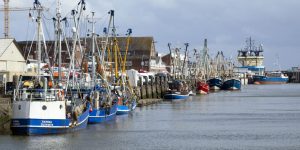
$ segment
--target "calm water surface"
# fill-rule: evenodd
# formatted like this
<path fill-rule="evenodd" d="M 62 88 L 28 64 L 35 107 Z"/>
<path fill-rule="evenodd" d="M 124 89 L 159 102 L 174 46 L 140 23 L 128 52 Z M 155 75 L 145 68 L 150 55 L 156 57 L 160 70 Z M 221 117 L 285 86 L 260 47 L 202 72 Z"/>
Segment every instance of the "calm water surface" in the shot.
<path fill-rule="evenodd" d="M 135 112 L 126 116 L 118 116 L 116 120 L 105 124 L 89 125 L 87 129 L 74 133 L 46 136 L 22 136 L 0 135 L 0 149 L 88 149 L 135 149 L 139 150 L 146 149 L 245 149 L 300 149 L 300 84 L 290 84 L 286 85 L 251 85 L 243 87 L 242 91 L 233 92 L 223 91 L 203 96 L 193 97 L 186 101 L 173 103 L 171 102 L 165 102 L 152 106 L 141 108 L 137 108 Z"/>

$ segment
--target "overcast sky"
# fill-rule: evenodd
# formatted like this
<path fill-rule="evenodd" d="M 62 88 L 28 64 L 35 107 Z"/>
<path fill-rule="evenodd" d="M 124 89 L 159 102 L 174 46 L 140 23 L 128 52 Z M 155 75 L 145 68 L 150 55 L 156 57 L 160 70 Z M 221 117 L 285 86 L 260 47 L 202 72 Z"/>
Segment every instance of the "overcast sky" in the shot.
<path fill-rule="evenodd" d="M 153 36 L 156 42 L 156 50 L 162 53 L 168 53 L 167 43 L 171 42 L 173 47 L 183 47 L 186 42 L 190 43 L 189 49 L 202 49 L 204 39 L 208 38 L 208 46 L 212 55 L 216 54 L 217 51 L 224 51 L 225 56 L 229 57 L 236 58 L 238 50 L 244 47 L 246 38 L 251 36 L 258 44 L 263 44 L 264 48 L 265 64 L 266 68 L 270 70 L 278 67 L 274 65 L 278 56 L 280 65 L 282 69 L 287 69 L 293 66 L 299 66 L 300 48 L 300 0 L 86 0 L 87 6 L 86 14 L 91 11 L 95 11 L 98 18 L 102 18 L 97 21 L 97 32 L 101 32 L 104 25 L 107 25 L 107 12 L 114 8 L 117 29 L 120 34 L 125 34 L 128 28 L 133 28 L 133 36 Z M 18 40 L 30 39 L 27 32 L 28 18 L 28 12 L 11 12 L 11 35 Z M 64 15 L 65 15 L 78 4 L 73 0 L 63 0 L 62 4 Z M 32 0 L 15 0 L 10 3 L 11 7 L 28 7 L 32 6 Z M 54 11 L 56 4 L 54 0 L 40 0 L 46 6 Z M 45 17 L 52 17 L 50 11 Z M 3 23 L 1 23 L 1 31 L 3 31 Z M 53 27 L 49 22 L 48 28 Z"/>

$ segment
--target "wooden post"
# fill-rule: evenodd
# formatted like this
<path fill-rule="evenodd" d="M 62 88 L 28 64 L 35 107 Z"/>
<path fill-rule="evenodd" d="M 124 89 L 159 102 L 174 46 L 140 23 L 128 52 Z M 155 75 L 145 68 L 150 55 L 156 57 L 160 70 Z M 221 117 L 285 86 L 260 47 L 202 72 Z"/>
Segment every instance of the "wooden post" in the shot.
<path fill-rule="evenodd" d="M 160 90 L 161 94 L 160 92 L 161 95 L 159 96 L 163 97 L 163 91 L 162 80 L 162 76 L 159 76 L 159 84 Z"/>
<path fill-rule="evenodd" d="M 149 82 L 147 77 L 146 80 L 145 86 L 146 92 L 145 90 L 146 94 L 146 98 L 149 98 L 149 88 L 148 90 Z"/>
<path fill-rule="evenodd" d="M 161 95 L 159 91 L 159 78 L 157 75 L 155 78 L 155 82 L 156 94 L 156 98 L 160 98 L 160 94 Z"/>
<path fill-rule="evenodd" d="M 139 77 L 139 83 L 138 83 L 140 87 L 140 99 L 143 99 L 143 93 L 144 95 L 143 88 L 143 82 L 142 84 L 143 80 L 142 82 L 142 77 Z"/>
<path fill-rule="evenodd" d="M 151 92 L 152 90 L 151 94 L 152 98 L 156 98 L 156 94 L 155 96 L 156 91 L 155 88 L 156 90 L 155 85 L 155 77 L 151 77 Z"/>

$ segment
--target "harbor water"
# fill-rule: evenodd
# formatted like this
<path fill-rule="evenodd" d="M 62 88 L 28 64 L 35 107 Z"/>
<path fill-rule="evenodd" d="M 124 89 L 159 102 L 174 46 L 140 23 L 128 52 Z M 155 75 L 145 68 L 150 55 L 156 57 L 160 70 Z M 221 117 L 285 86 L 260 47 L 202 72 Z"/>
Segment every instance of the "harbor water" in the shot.
<path fill-rule="evenodd" d="M 108 123 L 91 125 L 86 129 L 78 132 L 58 135 L 36 136 L 22 136 L 0 135 L 0 150 L 11 149 L 73 149 L 99 149 L 103 150 L 110 149 L 122 149 L 135 150 L 152 149 L 156 150 L 161 149 L 252 149 L 300 149 L 300 84 L 287 84 L 285 85 L 249 85 L 242 87 L 242 91 L 222 91 L 206 95 L 190 97 L 187 101 L 171 102 L 166 102 L 146 107 L 138 108 L 131 114 L 123 116 L 117 116 L 116 120 Z"/>

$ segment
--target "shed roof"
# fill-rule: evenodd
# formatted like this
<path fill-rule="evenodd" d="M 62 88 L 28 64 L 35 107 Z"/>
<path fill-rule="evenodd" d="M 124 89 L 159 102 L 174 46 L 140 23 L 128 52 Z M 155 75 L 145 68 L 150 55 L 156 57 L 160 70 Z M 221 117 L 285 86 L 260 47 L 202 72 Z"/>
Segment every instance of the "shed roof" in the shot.
<path fill-rule="evenodd" d="M 12 43 L 13 43 L 14 39 L 0 39 L 0 58 L 9 47 Z"/>

